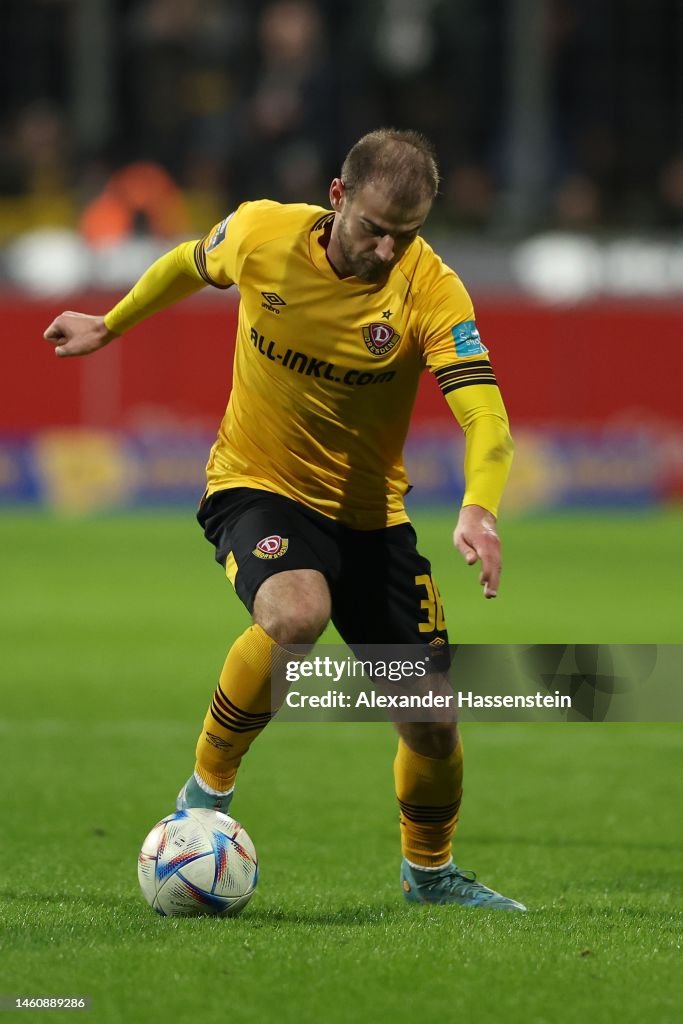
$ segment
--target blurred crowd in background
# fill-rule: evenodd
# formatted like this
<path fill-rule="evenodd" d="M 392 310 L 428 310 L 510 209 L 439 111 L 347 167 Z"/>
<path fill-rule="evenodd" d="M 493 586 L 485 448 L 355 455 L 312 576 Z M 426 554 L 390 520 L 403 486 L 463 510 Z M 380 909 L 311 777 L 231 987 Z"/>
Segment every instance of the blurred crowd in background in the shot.
<path fill-rule="evenodd" d="M 683 223 L 683 3 L 679 0 L 364 0 L 24 0 L 3 0 L 0 10 L 2 104 L 0 110 L 0 241 L 45 225 L 76 228 L 94 245 L 142 230 L 161 237 L 204 231 L 239 201 L 261 196 L 326 203 L 327 187 L 349 146 L 364 132 L 383 124 L 425 131 L 436 145 L 444 178 L 435 217 L 450 228 L 512 236 L 547 230 L 671 232 Z"/>
<path fill-rule="evenodd" d="M 436 146 L 444 181 L 425 234 L 470 287 L 514 418 L 518 453 L 507 508 L 638 507 L 683 496 L 683 432 L 680 396 L 680 315 L 683 280 L 683 0 L 0 0 L 0 304 L 9 345 L 0 414 L 0 503 L 45 502 L 66 511 L 194 501 L 204 485 L 201 469 L 224 400 L 237 305 L 209 288 L 188 314 L 183 304 L 140 328 L 144 344 L 113 346 L 95 360 L 55 361 L 40 338 L 49 318 L 65 307 L 100 312 L 152 263 L 177 240 L 201 236 L 245 198 L 327 203 L 328 184 L 357 137 L 381 125 L 422 130 Z M 451 411 L 433 394 L 418 406 L 405 456 L 422 501 L 451 503 L 461 494 L 462 450 L 453 447 Z M 650 344 L 671 372 L 644 379 L 641 351 Z"/>

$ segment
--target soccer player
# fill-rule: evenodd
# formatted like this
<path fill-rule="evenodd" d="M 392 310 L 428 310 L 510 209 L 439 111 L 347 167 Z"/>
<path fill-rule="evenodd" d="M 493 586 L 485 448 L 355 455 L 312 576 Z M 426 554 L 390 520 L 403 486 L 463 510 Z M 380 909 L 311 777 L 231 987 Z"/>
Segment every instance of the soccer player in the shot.
<path fill-rule="evenodd" d="M 197 516 L 220 564 L 254 620 L 229 651 L 197 742 L 195 770 L 179 794 L 178 807 L 212 807 L 228 812 L 241 759 L 272 716 L 270 668 L 289 644 L 313 645 L 331 618 L 346 643 L 426 644 L 435 670 L 447 669 L 448 638 L 439 593 L 403 505 L 408 483 L 401 456 L 421 371 L 431 370 L 466 437 L 464 498 L 453 540 L 468 564 L 481 562 L 480 582 L 486 599 L 497 595 L 501 563 L 495 520 L 513 452 L 508 420 L 486 349 L 477 331 L 472 303 L 462 283 L 419 235 L 438 188 L 438 171 L 431 146 L 419 133 L 382 129 L 364 136 L 351 149 L 329 190 L 331 211 L 304 204 L 281 205 L 267 200 L 245 202 L 201 240 L 183 243 L 154 263 L 120 302 L 103 317 L 63 312 L 44 333 L 60 357 L 79 356 L 101 349 L 153 313 L 205 287 L 239 288 L 240 302 L 232 394 L 207 466 L 207 489 Z M 486 887 L 454 865 L 450 848 L 462 797 L 463 750 L 455 721 L 395 724 L 400 737 L 394 767 L 402 849 L 401 886 L 409 901 L 521 911 L 525 906 Z"/>

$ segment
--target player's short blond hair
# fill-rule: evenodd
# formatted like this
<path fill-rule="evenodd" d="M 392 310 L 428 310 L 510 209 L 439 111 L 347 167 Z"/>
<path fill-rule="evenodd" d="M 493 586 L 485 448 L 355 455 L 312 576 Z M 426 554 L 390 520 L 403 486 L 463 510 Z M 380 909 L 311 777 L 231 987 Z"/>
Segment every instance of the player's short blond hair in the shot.
<path fill-rule="evenodd" d="M 342 166 L 341 177 L 349 196 L 370 182 L 383 188 L 394 202 L 407 206 L 411 206 L 426 199 L 434 199 L 438 191 L 439 174 L 434 148 L 427 138 L 417 131 L 382 128 L 365 135 L 356 142 L 347 155 Z"/>

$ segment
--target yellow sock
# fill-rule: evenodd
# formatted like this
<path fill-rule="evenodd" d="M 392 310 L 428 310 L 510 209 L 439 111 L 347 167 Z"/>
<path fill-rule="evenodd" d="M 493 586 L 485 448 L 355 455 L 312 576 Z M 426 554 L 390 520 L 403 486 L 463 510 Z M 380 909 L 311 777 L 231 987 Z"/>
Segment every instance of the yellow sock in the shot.
<path fill-rule="evenodd" d="M 451 858 L 451 844 L 457 821 L 462 795 L 463 761 L 462 743 L 459 737 L 456 749 L 445 759 L 430 758 L 415 752 L 400 738 L 394 766 L 395 789 L 400 809 L 400 830 L 403 856 L 414 865 L 425 867 L 435 867 L 448 863 Z"/>
<path fill-rule="evenodd" d="M 241 760 L 253 741 L 268 723 L 277 708 L 273 707 L 270 681 L 272 652 L 275 643 L 259 625 L 252 625 L 236 640 L 228 654 L 204 722 L 197 745 L 195 772 L 212 789 L 225 793 L 233 787 Z"/>

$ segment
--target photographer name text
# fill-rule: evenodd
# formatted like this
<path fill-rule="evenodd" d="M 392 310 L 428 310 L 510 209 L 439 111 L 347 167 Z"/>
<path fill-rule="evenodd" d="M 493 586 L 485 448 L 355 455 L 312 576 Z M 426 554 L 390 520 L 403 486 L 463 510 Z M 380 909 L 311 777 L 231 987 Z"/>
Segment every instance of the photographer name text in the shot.
<path fill-rule="evenodd" d="M 309 708 L 314 709 L 371 709 L 414 708 L 418 709 L 443 708 L 495 709 L 508 708 L 537 708 L 572 709 L 571 697 L 556 691 L 554 695 L 537 692 L 533 694 L 476 694 L 471 691 L 458 691 L 449 694 L 437 693 L 430 691 L 420 694 L 388 694 L 378 693 L 373 690 L 363 691 L 353 696 L 341 690 L 330 689 L 322 693 L 309 694 L 296 690 L 289 691 L 286 698 L 287 707 L 295 709 Z"/>

